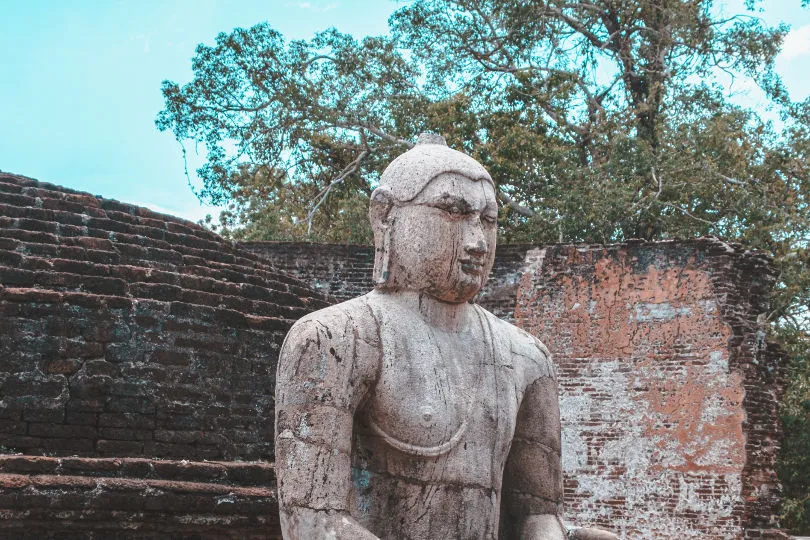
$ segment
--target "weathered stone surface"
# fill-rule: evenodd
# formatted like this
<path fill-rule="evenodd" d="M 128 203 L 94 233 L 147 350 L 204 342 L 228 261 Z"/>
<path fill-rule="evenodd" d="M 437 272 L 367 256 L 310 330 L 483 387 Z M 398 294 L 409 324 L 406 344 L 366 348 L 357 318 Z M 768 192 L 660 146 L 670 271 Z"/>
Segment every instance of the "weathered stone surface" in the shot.
<path fill-rule="evenodd" d="M 494 261 L 497 211 L 494 184 L 484 169 L 469 157 L 433 140 L 421 143 L 395 160 L 384 172 L 369 211 L 375 238 L 374 291 L 299 319 L 288 335 L 279 358 L 276 394 L 276 457 L 282 528 L 285 538 L 487 539 L 516 537 L 562 540 L 566 534 L 559 516 L 563 494 L 560 455 L 560 432 L 556 377 L 546 348 L 538 340 L 469 302 L 483 286 Z"/>

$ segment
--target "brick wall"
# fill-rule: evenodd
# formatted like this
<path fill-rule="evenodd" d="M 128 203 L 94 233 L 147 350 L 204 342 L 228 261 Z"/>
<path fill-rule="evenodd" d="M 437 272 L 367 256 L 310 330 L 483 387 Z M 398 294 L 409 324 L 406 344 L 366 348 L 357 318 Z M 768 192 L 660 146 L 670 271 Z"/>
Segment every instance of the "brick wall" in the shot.
<path fill-rule="evenodd" d="M 197 462 L 135 458 L 50 457 L 21 455 L 0 455 L 0 537 L 7 539 L 133 539 L 165 540 L 188 539 L 281 540 L 272 464 L 258 462 Z"/>
<path fill-rule="evenodd" d="M 346 245 L 288 242 L 241 242 L 240 247 L 262 257 L 275 267 L 284 272 L 295 276 L 308 284 L 314 289 L 338 302 L 344 301 L 366 293 L 373 289 L 372 274 L 374 263 L 374 247 L 359 245 Z"/>
<path fill-rule="evenodd" d="M 767 296 L 774 279 L 768 260 L 717 241 L 704 240 L 687 242 L 637 243 L 615 246 L 556 246 L 530 251 L 517 293 L 516 322 L 549 345 L 560 374 L 566 513 L 574 522 L 597 524 L 618 529 L 625 538 L 742 538 L 747 530 L 750 537 L 781 537 L 778 532 L 762 533 L 774 525 L 780 499 L 774 464 L 778 447 L 777 407 L 782 386 L 778 356 L 767 345 L 757 316 L 767 311 Z"/>
<path fill-rule="evenodd" d="M 273 389 L 277 352 L 291 323 L 304 314 L 326 305 L 324 299 L 298 280 L 275 271 L 259 259 L 194 224 L 140 208 L 0 172 L 0 446 L 29 454 L 100 456 L 141 456 L 194 459 L 272 459 Z"/>
<path fill-rule="evenodd" d="M 280 346 L 291 324 L 305 313 L 329 305 L 325 298 L 302 282 L 268 266 L 263 259 L 188 221 L 11 174 L 0 173 L 0 455 L 0 474 L 0 537 L 12 538 L 280 538 L 274 476 L 272 471 L 275 369 Z"/>
<path fill-rule="evenodd" d="M 782 387 L 778 354 L 764 342 L 764 329 L 756 323 L 759 314 L 767 311 L 767 297 L 774 280 L 768 260 L 715 240 L 698 240 L 681 242 L 635 243 L 613 246 L 554 246 L 544 249 L 529 245 L 499 245 L 492 274 L 477 301 L 500 317 L 518 324 L 544 340 L 551 348 L 560 371 L 567 515 L 572 522 L 616 528 L 627 538 L 783 538 L 782 533 L 772 529 L 780 502 L 779 487 L 774 470 L 779 435 L 777 408 Z M 342 300 L 370 291 L 373 251 L 371 247 L 284 243 L 252 243 L 248 247 L 276 265 Z M 352 279 L 342 282 L 350 267 Z"/>
<path fill-rule="evenodd" d="M 281 271 L 297 277 L 317 290 L 339 302 L 365 294 L 373 289 L 372 274 L 374 263 L 374 250 L 373 246 L 323 244 L 295 242 L 241 242 L 240 247 L 259 255 Z M 476 301 L 498 316 L 511 321 L 515 303 L 516 293 L 526 253 L 534 246 L 527 244 L 497 246 L 494 268 L 488 282 Z"/>
<path fill-rule="evenodd" d="M 87 535 L 114 537 L 124 529 L 153 537 L 272 537 L 278 533 L 271 460 L 274 373 L 278 349 L 290 324 L 306 312 L 370 291 L 373 251 L 371 247 L 284 243 L 248 243 L 238 247 L 191 223 L 132 206 L 0 172 L 0 446 L 24 455 L 0 459 L 0 507 L 4 537 Z M 540 336 L 551 348 L 560 371 L 567 515 L 572 522 L 603 525 L 635 538 L 778 538 L 773 522 L 781 498 L 773 469 L 779 436 L 776 413 L 781 385 L 778 355 L 766 344 L 756 317 L 765 310 L 773 277 L 767 260 L 714 240 L 609 246 L 500 246 L 492 276 L 478 299 L 486 308 Z M 239 460 L 255 460 L 248 475 Z"/>

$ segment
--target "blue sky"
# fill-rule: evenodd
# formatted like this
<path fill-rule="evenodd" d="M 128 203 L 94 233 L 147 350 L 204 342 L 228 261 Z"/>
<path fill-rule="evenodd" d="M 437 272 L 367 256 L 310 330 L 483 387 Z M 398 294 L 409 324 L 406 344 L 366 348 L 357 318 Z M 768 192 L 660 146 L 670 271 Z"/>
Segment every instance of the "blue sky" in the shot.
<path fill-rule="evenodd" d="M 159 133 L 153 121 L 163 104 L 159 83 L 166 78 L 182 84 L 191 80 L 190 62 L 197 43 L 212 43 L 216 34 L 267 20 L 288 39 L 306 39 L 331 26 L 358 36 L 386 33 L 388 16 L 402 3 L 380 0 L 160 0 L 122 1 L 60 0 L 3 0 L 0 18 L 0 169 L 196 220 L 216 209 L 201 206 L 187 184 L 180 147 L 171 133 Z M 766 10 L 760 14 L 770 25 L 785 21 L 793 26 L 777 66 L 795 100 L 810 96 L 810 9 L 800 9 L 800 0 L 765 0 Z M 759 93 L 745 81 L 736 81 L 734 89 L 740 99 L 755 103 Z M 717 1 L 726 14 L 740 13 L 742 0 Z"/>

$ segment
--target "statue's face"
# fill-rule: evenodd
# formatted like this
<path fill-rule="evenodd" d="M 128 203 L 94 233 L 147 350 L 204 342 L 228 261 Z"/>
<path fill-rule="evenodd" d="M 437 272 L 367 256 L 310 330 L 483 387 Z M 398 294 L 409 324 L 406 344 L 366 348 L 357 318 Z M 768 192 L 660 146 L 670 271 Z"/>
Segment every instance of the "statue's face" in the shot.
<path fill-rule="evenodd" d="M 483 287 L 494 262 L 498 209 L 494 189 L 489 182 L 472 180 L 459 174 L 445 173 L 431 180 L 418 196 L 411 201 L 395 206 L 387 217 L 391 227 L 391 286 L 409 290 L 418 290 L 443 301 L 455 303 L 467 302 Z"/>

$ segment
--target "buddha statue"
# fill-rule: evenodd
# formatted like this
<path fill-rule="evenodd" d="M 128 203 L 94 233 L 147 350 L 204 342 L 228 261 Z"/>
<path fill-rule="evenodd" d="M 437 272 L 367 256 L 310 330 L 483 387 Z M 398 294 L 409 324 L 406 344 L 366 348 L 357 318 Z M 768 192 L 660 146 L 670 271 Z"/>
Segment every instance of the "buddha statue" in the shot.
<path fill-rule="evenodd" d="M 528 539 L 563 540 L 569 536 L 561 520 L 562 490 L 560 427 L 556 377 L 547 348 L 537 339 L 470 302 L 484 285 L 494 262 L 498 209 L 494 182 L 483 166 L 467 155 L 447 147 L 442 137 L 422 134 L 417 145 L 394 160 L 387 168 L 371 198 L 369 214 L 376 243 L 373 292 L 313 313 L 294 323 L 280 352 L 276 388 L 276 466 L 282 530 L 285 539 Z M 586 539 L 615 539 L 615 535 L 591 529 L 577 529 L 571 537 Z"/>

